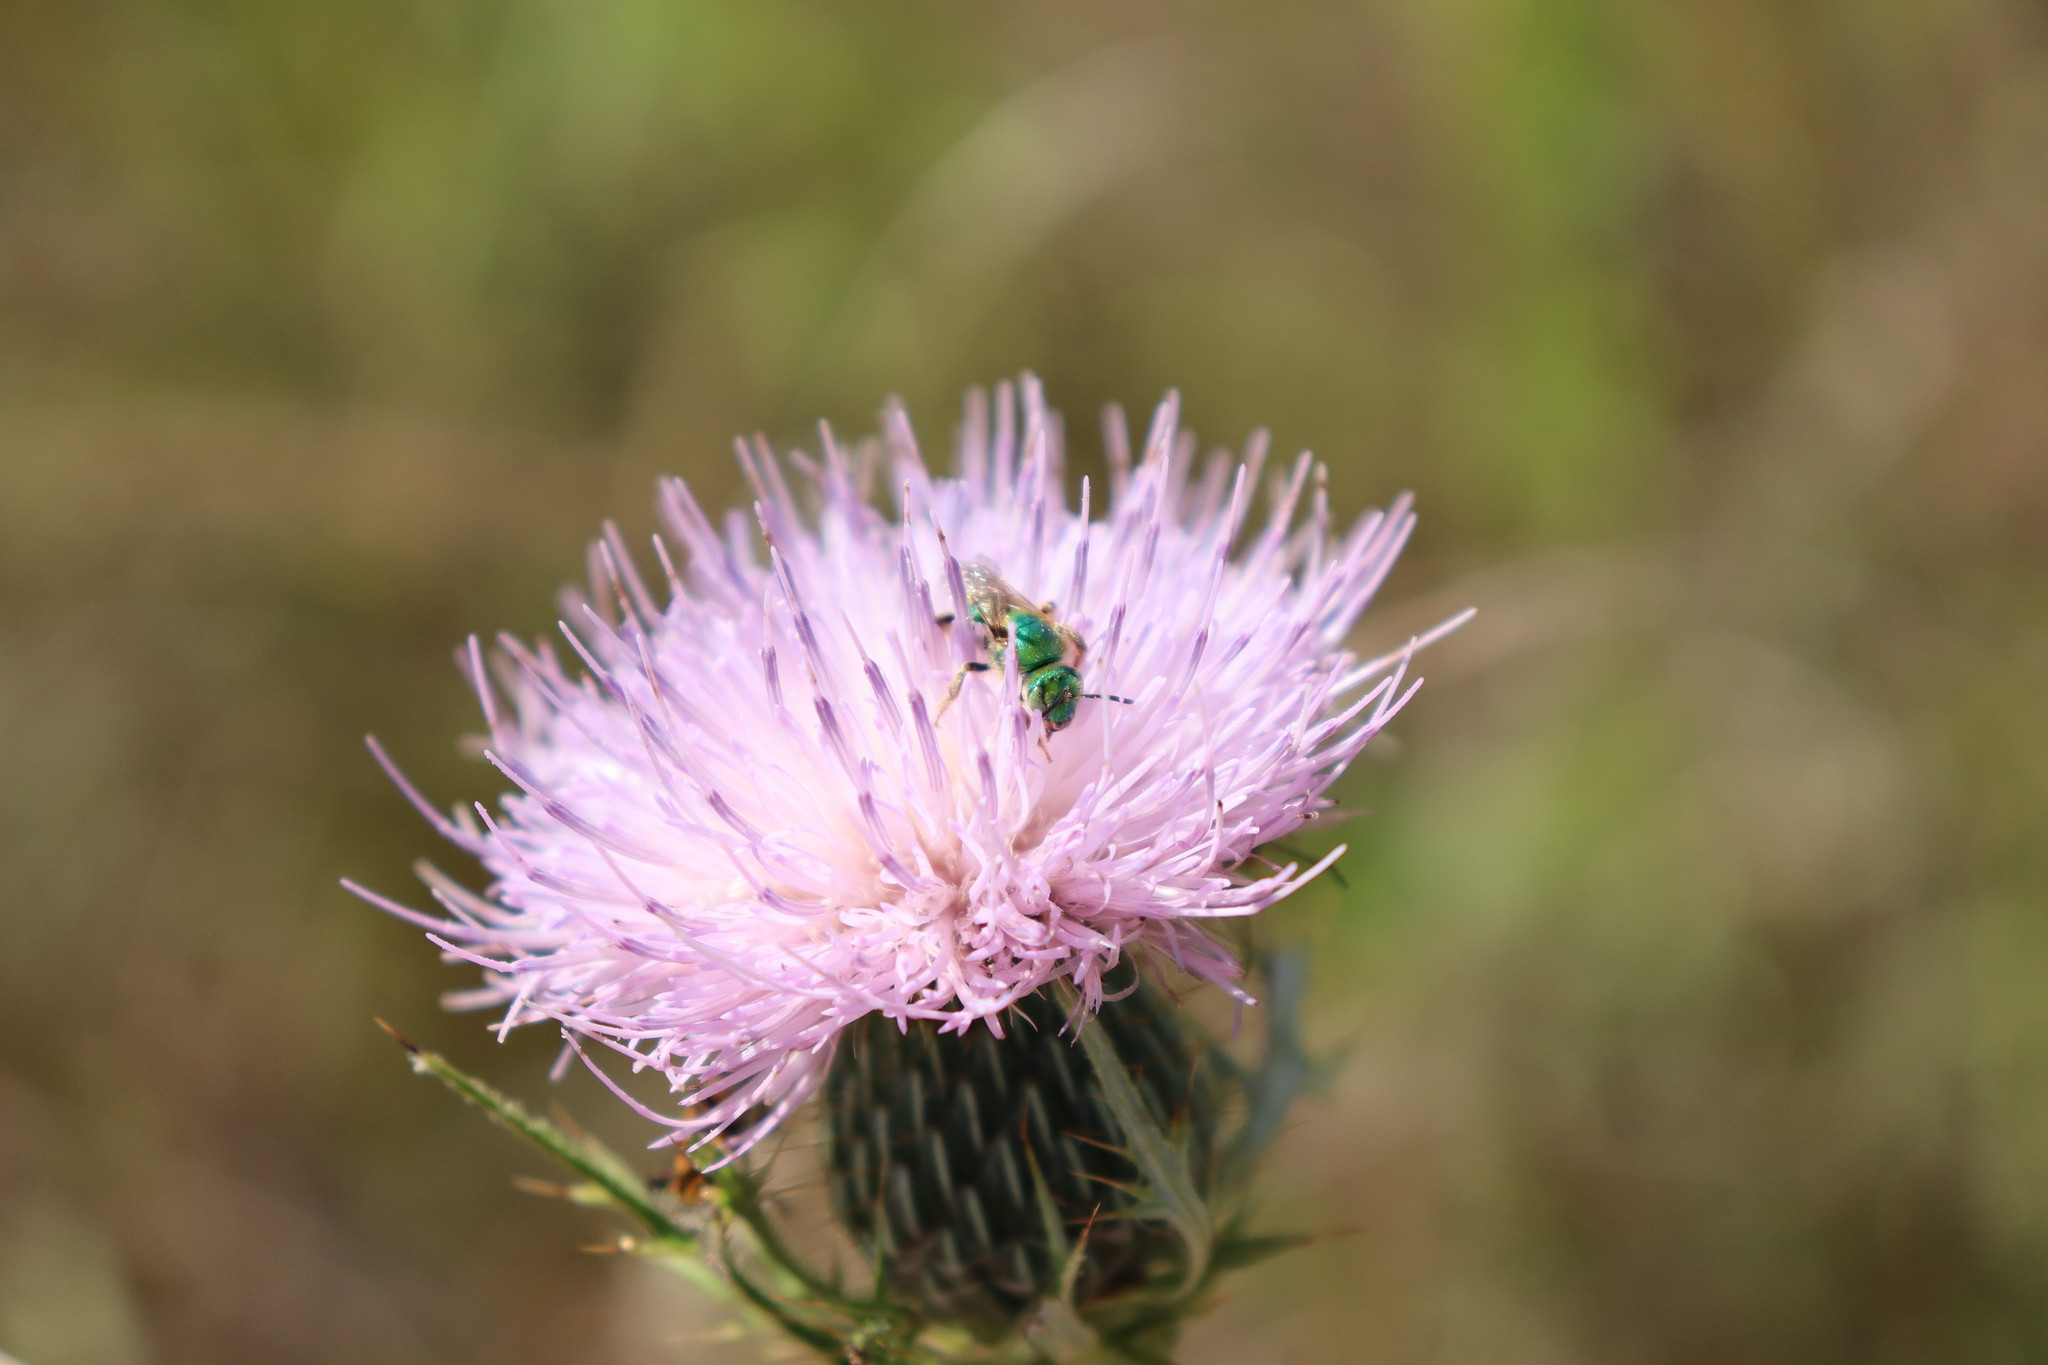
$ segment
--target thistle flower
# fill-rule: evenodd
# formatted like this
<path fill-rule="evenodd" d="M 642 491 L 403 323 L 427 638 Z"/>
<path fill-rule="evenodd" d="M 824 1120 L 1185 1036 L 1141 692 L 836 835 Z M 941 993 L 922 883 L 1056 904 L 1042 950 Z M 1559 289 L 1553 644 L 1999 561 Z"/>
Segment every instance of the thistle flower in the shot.
<path fill-rule="evenodd" d="M 515 787 L 492 809 L 441 816 L 382 758 L 410 799 L 492 876 L 481 896 L 429 871 L 441 918 L 358 892 L 425 928 L 447 955 L 482 967 L 486 984 L 450 1003 L 503 1009 L 501 1030 L 545 1019 L 666 1075 L 679 1111 L 640 1110 L 690 1144 L 718 1138 L 728 1159 L 756 1141 L 820 1087 L 844 1029 L 862 1019 L 1002 1037 L 1009 1008 L 1064 978 L 1085 1011 L 1103 1004 L 1106 975 L 1133 953 L 1169 963 L 1245 998 L 1236 960 L 1211 934 L 1216 921 L 1255 914 L 1303 886 L 1344 850 L 1305 867 L 1256 855 L 1327 807 L 1326 788 L 1414 690 L 1401 684 L 1408 651 L 1361 663 L 1344 643 L 1414 524 L 1405 498 L 1334 537 L 1320 471 L 1307 454 L 1274 478 L 1263 527 L 1250 517 L 1266 448 L 1255 439 L 1241 463 L 1213 456 L 1198 477 L 1173 396 L 1159 407 L 1136 465 L 1112 422 L 1106 516 L 1093 521 L 1089 481 L 1067 502 L 1060 422 L 1029 379 L 969 400 L 953 478 L 930 474 L 900 406 L 885 410 L 881 439 L 847 450 L 824 432 L 821 459 L 740 444 L 755 505 L 714 524 L 679 480 L 661 485 L 663 598 L 642 578 L 615 527 L 592 547 L 590 596 L 571 601 L 564 650 L 505 639 L 494 670 L 473 639 L 465 657 L 489 727 L 487 757 Z M 997 572 L 1059 634 L 1058 659 L 1080 676 L 1070 719 L 1028 691 L 1036 661 L 971 599 L 969 585 Z M 871 499 L 878 481 L 895 504 L 887 515 Z"/>

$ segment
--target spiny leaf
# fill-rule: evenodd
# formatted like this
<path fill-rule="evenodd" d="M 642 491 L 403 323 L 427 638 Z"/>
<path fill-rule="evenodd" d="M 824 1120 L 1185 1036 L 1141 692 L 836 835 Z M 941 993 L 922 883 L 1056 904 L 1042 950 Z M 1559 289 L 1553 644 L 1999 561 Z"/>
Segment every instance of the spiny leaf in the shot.
<path fill-rule="evenodd" d="M 414 1072 L 432 1078 L 582 1178 L 571 1186 L 529 1186 L 583 1204 L 607 1204 L 626 1213 L 646 1228 L 649 1237 L 621 1239 L 620 1248 L 671 1268 L 721 1299 L 739 1300 L 764 1315 L 787 1335 L 832 1359 L 874 1365 L 916 1365 L 939 1357 L 907 1355 L 891 1341 L 903 1328 L 904 1316 L 885 1305 L 848 1303 L 789 1254 L 763 1207 L 759 1179 L 731 1165 L 709 1176 L 712 1200 L 722 1217 L 738 1222 L 752 1247 L 791 1294 L 776 1295 L 756 1284 L 736 1263 L 725 1237 L 715 1239 L 723 1276 L 706 1260 L 704 1238 L 675 1222 L 650 1196 L 643 1180 L 612 1152 L 593 1140 L 531 1113 L 522 1104 L 432 1053 L 409 1042 L 380 1020 L 380 1026 L 404 1047 Z M 839 1321 L 828 1325 L 811 1319 L 820 1314 Z"/>
<path fill-rule="evenodd" d="M 1265 982 L 1267 1031 L 1263 1057 L 1257 1067 L 1240 1081 L 1247 1104 L 1247 1114 L 1223 1161 L 1228 1184 L 1245 1184 L 1257 1162 L 1283 1130 L 1290 1107 L 1316 1080 L 1321 1070 L 1306 1051 L 1299 1023 L 1299 1008 L 1306 989 L 1307 953 L 1297 946 L 1266 954 L 1259 963 Z"/>
<path fill-rule="evenodd" d="M 539 1180 L 523 1176 L 516 1176 L 512 1183 L 523 1192 L 588 1207 L 614 1207 L 612 1196 L 606 1189 L 590 1181 L 579 1181 L 569 1184 Z"/>
<path fill-rule="evenodd" d="M 379 1019 L 378 1024 L 405 1049 L 414 1072 L 437 1080 L 455 1094 L 485 1111 L 491 1118 L 583 1178 L 594 1191 L 577 1190 L 576 1202 L 592 1202 L 593 1193 L 638 1221 L 653 1237 L 695 1250 L 699 1242 L 695 1233 L 676 1224 L 649 1196 L 643 1180 L 612 1152 L 588 1137 L 572 1133 L 537 1115 L 490 1085 L 460 1070 L 440 1055 L 417 1047 Z"/>
<path fill-rule="evenodd" d="M 645 1241 L 627 1238 L 622 1240 L 622 1249 L 675 1273 L 717 1299 L 732 1303 L 735 1297 L 733 1289 L 704 1258 L 697 1246 L 684 1244 L 674 1239 L 655 1238 Z"/>
<path fill-rule="evenodd" d="M 790 1337 L 834 1359 L 845 1359 L 844 1343 L 838 1335 L 808 1323 L 795 1315 L 784 1302 L 753 1284 L 728 1257 L 725 1268 L 730 1281 L 744 1299 L 756 1309 L 767 1316 Z"/>
<path fill-rule="evenodd" d="M 1047 1296 L 1021 1328 L 1022 1336 L 1044 1357 L 1061 1365 L 1077 1365 L 1082 1361 L 1098 1357 L 1101 1352 L 1101 1340 L 1069 1303 Z"/>
<path fill-rule="evenodd" d="M 1304 1234 L 1275 1234 L 1256 1236 L 1227 1236 L 1218 1242 L 1214 1250 L 1210 1268 L 1212 1274 L 1253 1265 L 1274 1255 L 1306 1245 L 1313 1239 Z"/>
<path fill-rule="evenodd" d="M 722 1208 L 745 1228 L 755 1250 L 783 1281 L 783 1291 L 796 1296 L 845 1305 L 836 1288 L 810 1268 L 787 1246 L 763 1203 L 763 1183 L 757 1175 L 729 1165 L 714 1174 L 715 1197 Z"/>
<path fill-rule="evenodd" d="M 1151 1201 L 1184 1245 L 1187 1259 L 1181 1291 L 1191 1292 L 1206 1279 L 1212 1232 L 1210 1215 L 1183 1151 L 1153 1119 L 1105 1029 L 1084 1022 L 1079 1038 L 1097 1078 L 1101 1095 L 1127 1144 L 1126 1153 L 1141 1174 Z"/>

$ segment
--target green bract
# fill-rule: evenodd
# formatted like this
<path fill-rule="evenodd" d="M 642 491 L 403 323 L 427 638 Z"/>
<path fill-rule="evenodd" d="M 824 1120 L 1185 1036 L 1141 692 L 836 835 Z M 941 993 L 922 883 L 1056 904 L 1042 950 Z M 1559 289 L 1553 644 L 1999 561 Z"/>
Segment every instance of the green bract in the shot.
<path fill-rule="evenodd" d="M 1218 1275 L 1301 1243 L 1301 1237 L 1248 1235 L 1242 1202 L 1253 1163 L 1312 1073 L 1291 1022 L 1301 978 L 1298 957 L 1263 963 L 1272 1015 L 1264 1058 L 1249 1072 L 1193 1037 L 1158 993 L 1146 988 L 1109 1005 L 1075 1035 L 1059 1031 L 1077 1002 L 1057 988 L 1021 1003 L 1006 1039 L 942 1037 L 927 1028 L 899 1036 L 879 1023 L 848 1043 L 828 1092 L 835 1205 L 843 1225 L 870 1258 L 852 1283 L 795 1252 L 770 1214 L 762 1169 L 736 1161 L 706 1172 L 689 1202 L 651 1188 L 626 1162 L 587 1136 L 557 1126 L 434 1054 L 405 1043 L 414 1070 L 432 1076 L 575 1174 L 575 1184 L 526 1188 L 626 1214 L 638 1227 L 615 1245 L 663 1265 L 825 1359 L 859 1365 L 1166 1365 L 1182 1325 L 1205 1306 Z"/>

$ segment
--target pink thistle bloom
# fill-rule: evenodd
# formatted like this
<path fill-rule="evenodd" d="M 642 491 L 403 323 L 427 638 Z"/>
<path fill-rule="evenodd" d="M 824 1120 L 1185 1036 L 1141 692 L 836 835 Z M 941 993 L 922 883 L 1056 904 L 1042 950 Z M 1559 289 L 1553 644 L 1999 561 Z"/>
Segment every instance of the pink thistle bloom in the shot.
<path fill-rule="evenodd" d="M 504 1008 L 501 1030 L 547 1018 L 665 1074 L 680 1104 L 670 1142 L 718 1137 L 739 1153 L 819 1087 L 841 1028 L 867 1013 L 998 1032 L 1010 1004 L 1064 976 L 1093 1010 L 1107 969 L 1138 949 L 1243 996 L 1238 962 L 1206 931 L 1211 920 L 1255 914 L 1306 884 L 1344 850 L 1305 868 L 1250 859 L 1329 805 L 1323 792 L 1410 695 L 1401 677 L 1412 649 L 1360 663 L 1343 643 L 1414 526 L 1406 497 L 1334 538 L 1320 472 L 1307 454 L 1275 479 L 1263 528 L 1249 524 L 1265 446 L 1255 439 L 1241 465 L 1215 456 L 1197 478 L 1172 396 L 1159 407 L 1137 466 L 1113 439 L 1107 516 L 1091 521 L 1088 481 L 1066 502 L 1060 421 L 1028 378 L 1020 396 L 970 397 L 954 478 L 930 475 L 900 406 L 886 410 L 882 438 L 849 452 L 825 434 L 822 461 L 788 455 L 809 486 L 797 491 L 763 443 L 739 448 L 758 501 L 714 525 L 679 480 L 661 486 L 661 511 L 681 557 L 656 540 L 665 604 L 636 571 L 615 528 L 592 547 L 592 592 L 561 628 L 571 655 L 505 638 L 494 681 L 473 639 L 466 657 L 489 725 L 488 757 L 514 786 L 498 806 L 446 818 L 392 773 L 444 835 L 480 859 L 493 879 L 481 897 L 428 873 L 443 919 L 352 889 L 426 928 L 448 955 L 483 967 L 488 984 L 450 1003 Z M 946 694 L 962 663 L 991 661 L 991 638 L 970 616 L 961 563 L 987 563 L 1086 644 L 1077 664 L 1087 695 L 1056 734 L 1023 697 L 1014 654 Z M 868 496 L 879 476 L 898 505 L 886 516 Z"/>

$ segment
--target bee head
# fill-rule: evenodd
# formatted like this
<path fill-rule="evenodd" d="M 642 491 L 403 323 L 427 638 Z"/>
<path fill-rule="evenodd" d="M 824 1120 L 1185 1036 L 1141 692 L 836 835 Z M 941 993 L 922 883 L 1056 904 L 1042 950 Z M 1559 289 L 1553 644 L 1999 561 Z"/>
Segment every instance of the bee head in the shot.
<path fill-rule="evenodd" d="M 1073 721 L 1083 687 L 1078 673 L 1071 667 L 1061 664 L 1053 664 L 1039 669 L 1029 675 L 1024 683 L 1024 697 L 1027 705 L 1042 714 L 1049 732 L 1063 729 Z"/>

